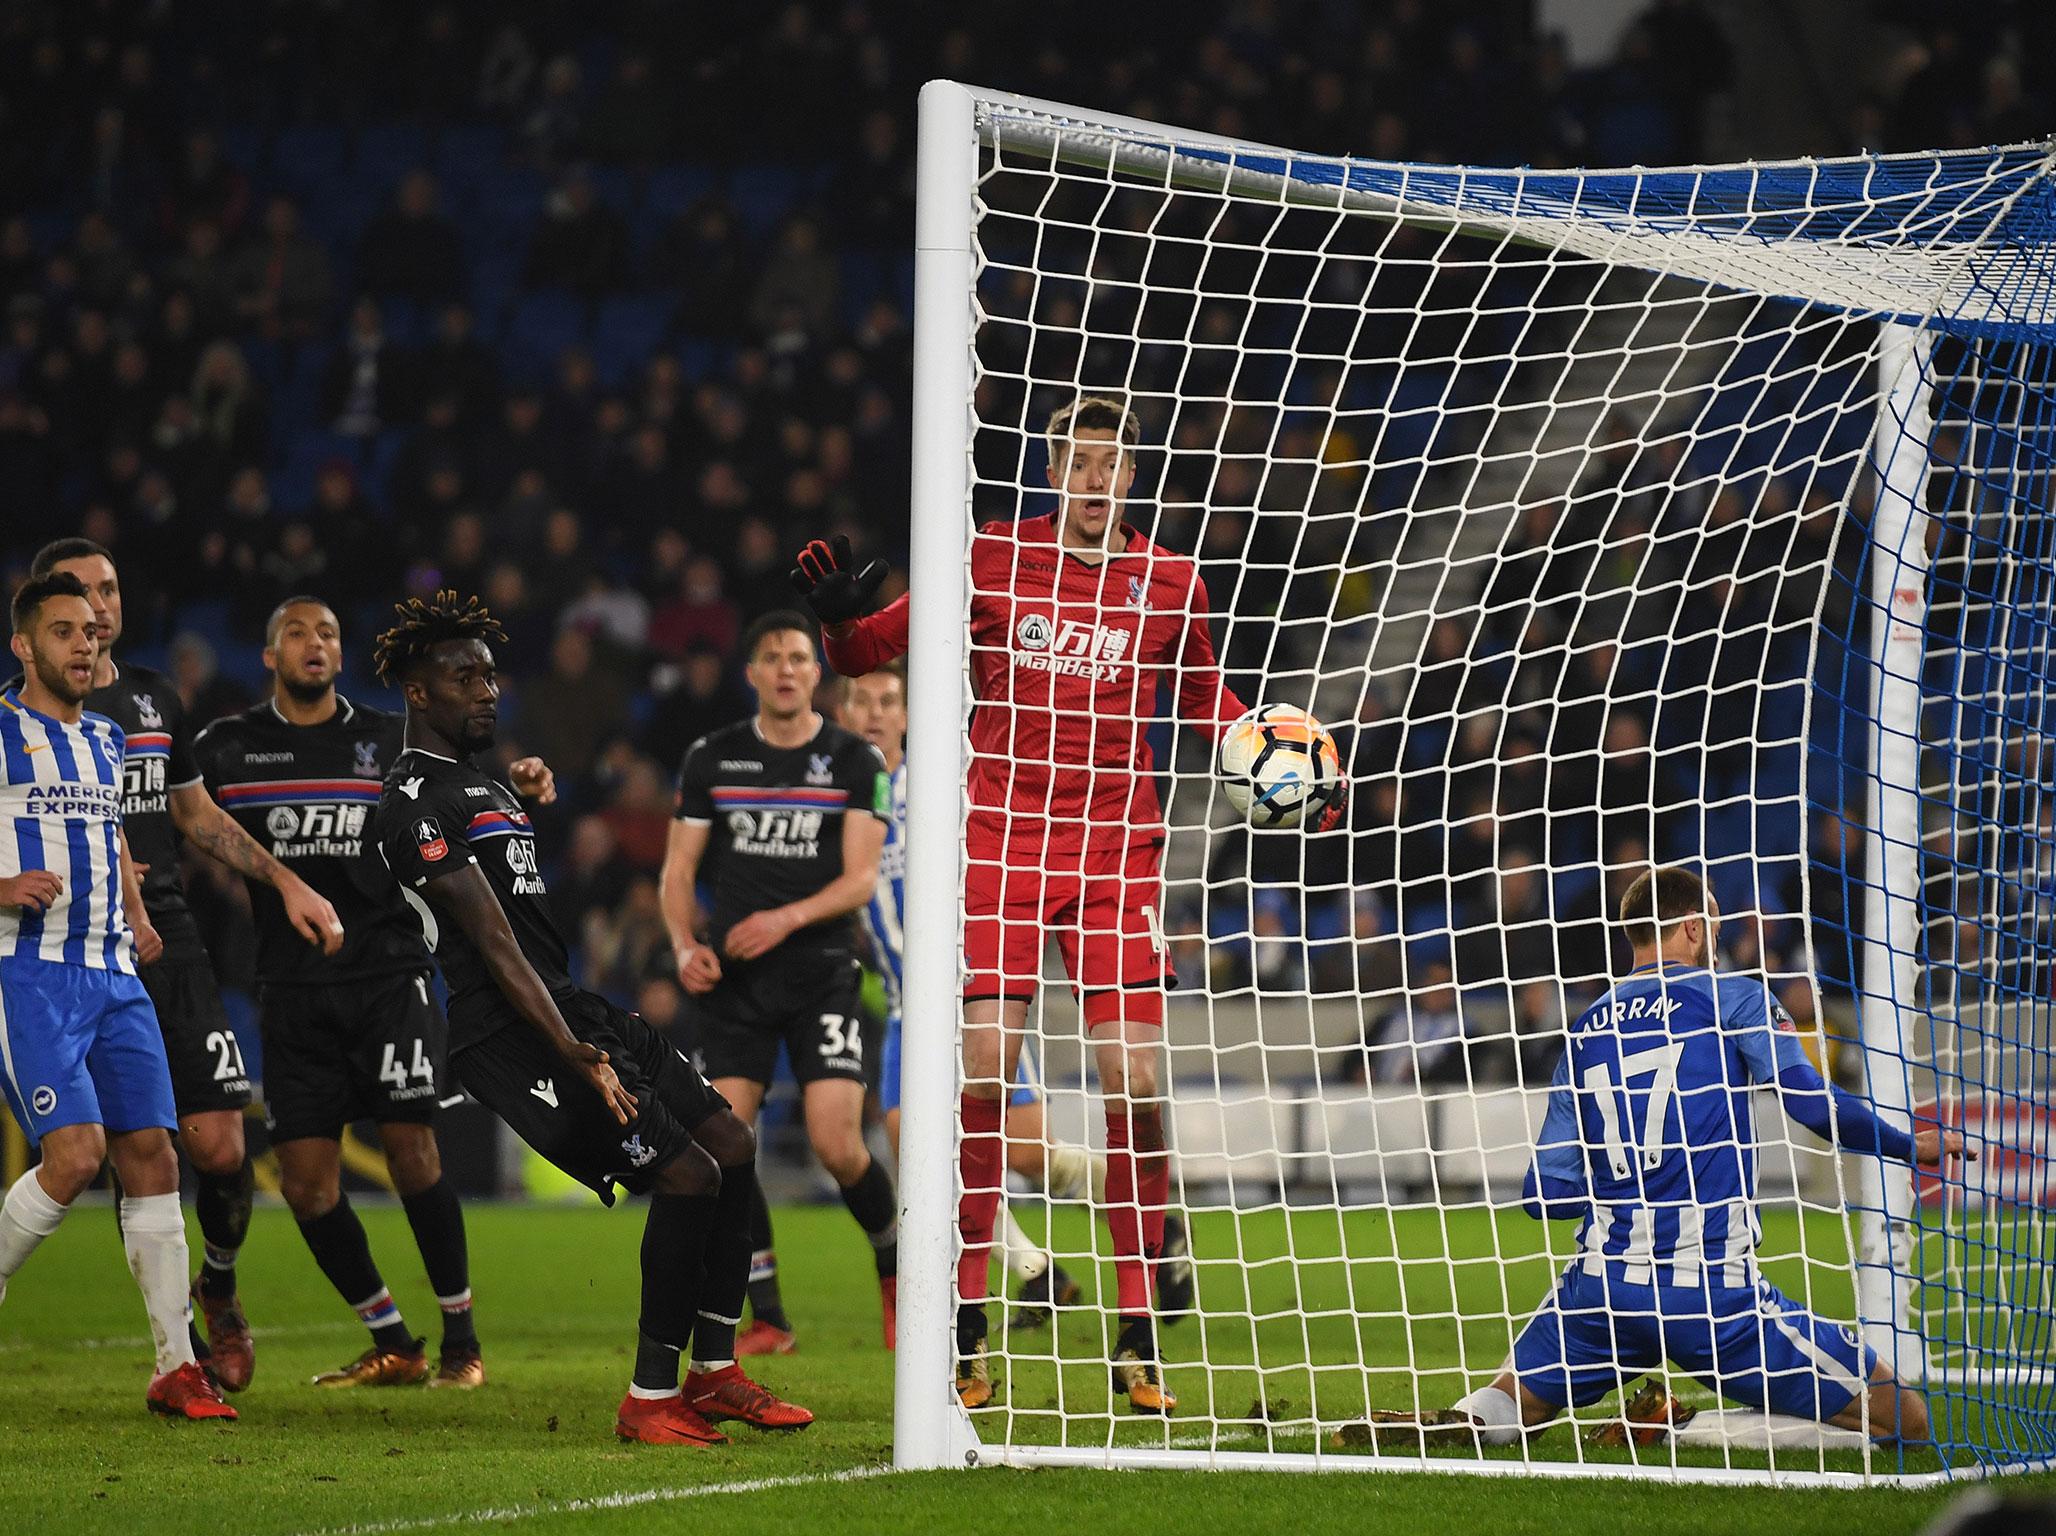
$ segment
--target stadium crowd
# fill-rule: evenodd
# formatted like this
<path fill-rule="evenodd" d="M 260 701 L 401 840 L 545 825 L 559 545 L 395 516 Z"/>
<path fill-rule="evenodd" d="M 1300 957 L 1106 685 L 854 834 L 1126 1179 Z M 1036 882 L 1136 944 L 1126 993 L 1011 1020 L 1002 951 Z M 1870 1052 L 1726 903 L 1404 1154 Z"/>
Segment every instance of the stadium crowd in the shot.
<path fill-rule="evenodd" d="M 12 584 L 45 538 L 80 532 L 115 549 L 127 591 L 128 651 L 166 664 L 199 722 L 254 696 L 262 618 L 283 595 L 316 591 L 345 613 L 353 690 L 369 697 L 368 637 L 391 599 L 448 585 L 483 593 L 509 630 L 510 752 L 541 752 L 566 792 L 542 846 L 566 851 L 550 880 L 591 982 L 666 1022 L 678 1012 L 656 892 L 674 768 L 687 742 L 746 711 L 735 642 L 750 616 L 790 601 L 784 572 L 801 537 L 844 531 L 860 549 L 900 556 L 907 536 L 913 105 L 920 81 L 939 74 L 1263 140 L 1379 157 L 1546 165 L 1675 162 L 1704 152 L 1708 108 L 1732 82 L 1729 45 L 1693 0 L 1657 0 L 1602 67 L 1577 70 L 1524 6 L 1396 0 L 1390 7 L 1208 0 L 1167 30 L 1147 9 L 987 11 L 974 26 L 941 1 L 763 8 L 624 3 L 604 18 L 561 0 L 496 4 L 257 3 L 237 29 L 190 29 L 180 8 L 102 0 L 29 0 L 0 7 L 0 556 Z M 1501 982 L 1528 1037 L 1553 1027 L 1559 957 L 1582 941 L 1546 871 L 1565 854 L 1550 816 L 1570 804 L 1647 804 L 1665 767 L 1649 720 L 1612 711 L 1604 761 L 1643 781 L 1544 785 L 1541 762 L 1573 727 L 1523 653 L 1563 641 L 1543 610 L 1522 633 L 1436 631 L 1416 687 L 1369 697 L 1349 741 L 1358 793 L 1356 868 L 1435 873 L 1443 950 L 1405 952 L 1430 919 L 1386 889 L 1285 901 L 1252 868 L 1247 913 L 1180 955 L 1188 983 L 1386 994 L 1414 967 L 1416 1001 L 1371 1023 L 1357 1071 L 1378 1075 L 1378 1044 L 1464 1032 L 1451 975 Z M 2002 9 L 1978 24 L 1918 10 L 1843 147 L 1916 148 L 2024 137 L 2044 127 L 2051 54 L 2020 50 Z M 1446 743 L 1419 727 L 1482 685 L 1535 710 L 1473 782 L 1435 783 L 1433 805 L 1406 803 Z M 216 962 L 231 983 L 249 974 L 239 881 L 196 862 Z M 1569 593 L 1596 579 L 1532 548 L 1491 580 Z M 1736 959 L 1798 955 L 1806 936 L 1741 921 L 1729 940 Z M 1488 810 L 1521 829 L 1492 848 L 1441 839 Z M 1260 614 L 1277 594 L 1227 580 L 1237 553 L 1222 545 L 1209 578 Z M 1603 828 L 1578 857 L 1624 863 L 1633 831 Z M 1840 867 L 1839 827 L 1824 814 L 1814 832 L 1816 869 Z M 1578 494 L 1629 499 L 1638 487 L 1609 483 Z M 1596 887 L 1574 910 L 1596 921 Z"/>

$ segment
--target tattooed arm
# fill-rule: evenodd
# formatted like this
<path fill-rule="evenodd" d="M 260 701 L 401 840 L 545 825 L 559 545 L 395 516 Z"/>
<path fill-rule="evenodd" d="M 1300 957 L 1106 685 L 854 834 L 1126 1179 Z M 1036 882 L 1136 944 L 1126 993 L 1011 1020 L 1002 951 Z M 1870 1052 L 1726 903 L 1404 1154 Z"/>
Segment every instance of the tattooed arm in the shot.
<path fill-rule="evenodd" d="M 278 892 L 291 923 L 306 939 L 332 956 L 341 946 L 344 930 L 331 904 L 300 877 L 267 852 L 209 796 L 203 784 L 193 783 L 170 790 L 170 812 L 180 833 L 199 850 L 251 880 L 269 884 Z"/>

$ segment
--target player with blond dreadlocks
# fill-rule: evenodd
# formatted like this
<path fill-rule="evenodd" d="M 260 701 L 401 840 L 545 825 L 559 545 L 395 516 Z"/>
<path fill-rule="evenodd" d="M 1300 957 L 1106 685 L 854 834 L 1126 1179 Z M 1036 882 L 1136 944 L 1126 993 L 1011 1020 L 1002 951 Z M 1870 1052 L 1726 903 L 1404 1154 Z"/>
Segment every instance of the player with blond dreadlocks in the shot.
<path fill-rule="evenodd" d="M 385 781 L 374 825 L 381 852 L 419 918 L 448 985 L 451 1063 L 461 1083 L 546 1158 L 612 1203 L 616 1186 L 651 1198 L 641 1251 L 642 1304 L 633 1381 L 617 1415 L 616 1433 L 626 1441 L 707 1446 L 726 1441 L 710 1420 L 733 1419 L 766 1428 L 800 1429 L 813 1414 L 780 1400 L 744 1375 L 734 1359 L 734 1339 L 747 1281 L 755 1179 L 753 1134 L 697 1071 L 642 1020 L 572 983 L 566 945 L 553 920 L 528 818 L 511 790 L 472 761 L 496 743 L 498 689 L 492 646 L 505 632 L 478 600 L 443 591 L 399 606 L 399 621 L 376 641 L 380 679 L 400 688 L 406 701 L 406 744 Z M 679 1363 L 689 1347 L 691 1371 L 680 1391 Z"/>

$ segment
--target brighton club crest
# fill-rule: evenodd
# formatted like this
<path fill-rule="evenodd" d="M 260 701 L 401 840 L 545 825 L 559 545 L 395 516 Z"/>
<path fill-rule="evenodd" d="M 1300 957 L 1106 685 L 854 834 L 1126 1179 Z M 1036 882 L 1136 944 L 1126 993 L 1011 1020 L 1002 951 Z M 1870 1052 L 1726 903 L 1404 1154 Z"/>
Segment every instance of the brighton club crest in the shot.
<path fill-rule="evenodd" d="M 148 730 L 160 730 L 164 723 L 151 695 L 146 693 L 139 693 L 133 696 L 140 726 Z"/>
<path fill-rule="evenodd" d="M 377 762 L 377 744 L 370 740 L 362 740 L 355 743 L 355 753 L 354 774 L 361 777 L 378 779 L 381 775 Z"/>

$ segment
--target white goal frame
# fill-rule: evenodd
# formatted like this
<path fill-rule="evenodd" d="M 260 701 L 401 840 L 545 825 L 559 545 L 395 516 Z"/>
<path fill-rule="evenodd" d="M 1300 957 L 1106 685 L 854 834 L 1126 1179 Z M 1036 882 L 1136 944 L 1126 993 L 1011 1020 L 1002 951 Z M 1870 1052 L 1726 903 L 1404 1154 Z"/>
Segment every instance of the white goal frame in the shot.
<path fill-rule="evenodd" d="M 972 489 L 975 216 L 981 140 L 1001 111 L 1008 143 L 1047 149 L 1060 140 L 1066 162 L 1161 169 L 1169 185 L 1258 193 L 1273 201 L 1378 212 L 1442 226 L 1473 221 L 1425 203 L 1296 177 L 1294 162 L 1333 166 L 1331 159 L 935 80 L 920 92 L 914 341 L 909 760 L 910 799 L 920 806 L 958 805 L 955 819 L 927 810 L 908 835 L 902 1082 L 900 1268 L 893 1463 L 904 1470 L 988 1464 L 1294 1470 L 1410 1470 L 1520 1477 L 1616 1477 L 1713 1484 L 1917 1484 L 1974 1474 L 1737 1467 L 1507 1460 L 1124 1446 L 987 1446 L 952 1392 L 960 948 L 961 824 L 969 707 L 966 552 Z M 1907 1071 L 1908 1018 L 1919 1013 L 1914 961 L 1918 925 L 1920 642 L 1926 616 L 1927 476 L 1922 378 L 1930 341 L 1919 322 L 1940 303 L 1883 261 L 1873 270 L 1824 267 L 1813 287 L 1795 287 L 1788 269 L 1766 278 L 1764 292 L 1813 298 L 1884 317 L 1872 459 L 1880 475 L 1868 593 L 1890 622 L 1873 624 L 1872 658 L 1881 680 L 1872 701 L 1869 780 L 1872 869 L 1862 920 L 1866 979 L 1860 1014 L 1867 1089 L 1883 1120 L 1908 1125 L 1915 1092 Z M 1883 1173 L 1864 1163 L 1864 1203 L 1894 1219 L 1865 1219 L 1856 1286 L 1867 1338 L 1905 1374 L 1924 1346 L 1910 1324 L 1912 1175 Z M 1629 235 L 1586 231 L 1564 243 L 1580 254 L 1688 276 L 1715 277 L 1691 233 Z M 1910 637 L 1914 661 L 1894 664 Z"/>

